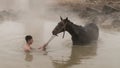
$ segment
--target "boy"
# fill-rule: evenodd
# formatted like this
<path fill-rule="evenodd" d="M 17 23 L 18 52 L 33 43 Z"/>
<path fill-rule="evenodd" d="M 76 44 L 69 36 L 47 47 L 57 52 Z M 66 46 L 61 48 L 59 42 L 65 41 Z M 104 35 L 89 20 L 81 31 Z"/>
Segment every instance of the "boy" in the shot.
<path fill-rule="evenodd" d="M 31 49 L 32 42 L 33 44 L 33 39 L 31 35 L 27 35 L 25 38 L 26 42 L 26 45 L 24 45 L 24 51 L 26 52 L 30 52 L 32 48 Z"/>

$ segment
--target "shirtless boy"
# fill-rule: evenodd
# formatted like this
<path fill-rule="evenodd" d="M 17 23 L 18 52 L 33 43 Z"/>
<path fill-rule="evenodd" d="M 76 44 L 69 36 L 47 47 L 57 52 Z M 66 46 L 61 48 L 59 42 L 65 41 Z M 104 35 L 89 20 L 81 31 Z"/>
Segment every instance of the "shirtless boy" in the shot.
<path fill-rule="evenodd" d="M 32 42 L 33 44 L 33 39 L 31 35 L 28 35 L 25 37 L 26 43 L 24 46 L 24 51 L 26 52 L 30 52 L 32 48 L 31 49 Z"/>

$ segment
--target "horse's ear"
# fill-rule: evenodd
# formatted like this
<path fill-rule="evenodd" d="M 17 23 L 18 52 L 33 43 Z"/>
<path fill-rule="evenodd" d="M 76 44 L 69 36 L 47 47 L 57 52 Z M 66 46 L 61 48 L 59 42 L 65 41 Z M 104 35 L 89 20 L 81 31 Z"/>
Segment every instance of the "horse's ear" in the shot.
<path fill-rule="evenodd" d="M 60 19 L 63 20 L 63 19 L 60 15 Z"/>
<path fill-rule="evenodd" d="M 66 17 L 66 20 L 68 20 L 68 17 Z"/>

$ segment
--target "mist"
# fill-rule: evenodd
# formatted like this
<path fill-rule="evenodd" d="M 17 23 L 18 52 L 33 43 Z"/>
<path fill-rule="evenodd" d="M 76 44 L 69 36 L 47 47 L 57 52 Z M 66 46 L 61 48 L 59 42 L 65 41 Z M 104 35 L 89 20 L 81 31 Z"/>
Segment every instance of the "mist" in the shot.
<path fill-rule="evenodd" d="M 8 67 L 17 68 L 68 68 L 118 68 L 120 67 L 118 58 L 119 60 L 120 54 L 119 56 L 120 48 L 119 44 L 120 40 L 120 1 L 118 0 L 0 0 L 0 52 L 0 67 L 5 68 L 10 68 Z M 69 20 L 75 24 L 84 26 L 86 24 L 91 23 L 95 23 L 99 27 L 100 31 L 98 42 L 94 44 L 90 44 L 83 46 L 73 46 L 72 43 L 71 36 L 67 31 L 64 39 L 62 39 L 62 35 L 61 33 L 50 42 L 47 48 L 46 55 L 42 51 L 38 50 L 38 46 L 39 47 L 46 43 L 51 36 L 52 35 L 52 31 L 57 24 L 61 21 L 60 16 L 65 19 L 67 16 Z M 28 35 L 32 35 L 33 37 L 34 42 L 32 46 L 33 47 L 33 51 L 29 53 L 26 54 L 23 50 L 23 45 L 25 45 L 25 36 Z"/>

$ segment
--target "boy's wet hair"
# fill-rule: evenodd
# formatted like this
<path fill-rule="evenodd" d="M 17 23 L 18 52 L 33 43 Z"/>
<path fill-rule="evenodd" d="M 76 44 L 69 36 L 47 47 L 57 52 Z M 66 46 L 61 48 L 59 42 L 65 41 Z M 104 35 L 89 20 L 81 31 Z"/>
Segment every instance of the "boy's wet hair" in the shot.
<path fill-rule="evenodd" d="M 25 38 L 26 42 L 27 42 L 32 39 L 32 36 L 31 35 L 27 35 Z"/>

